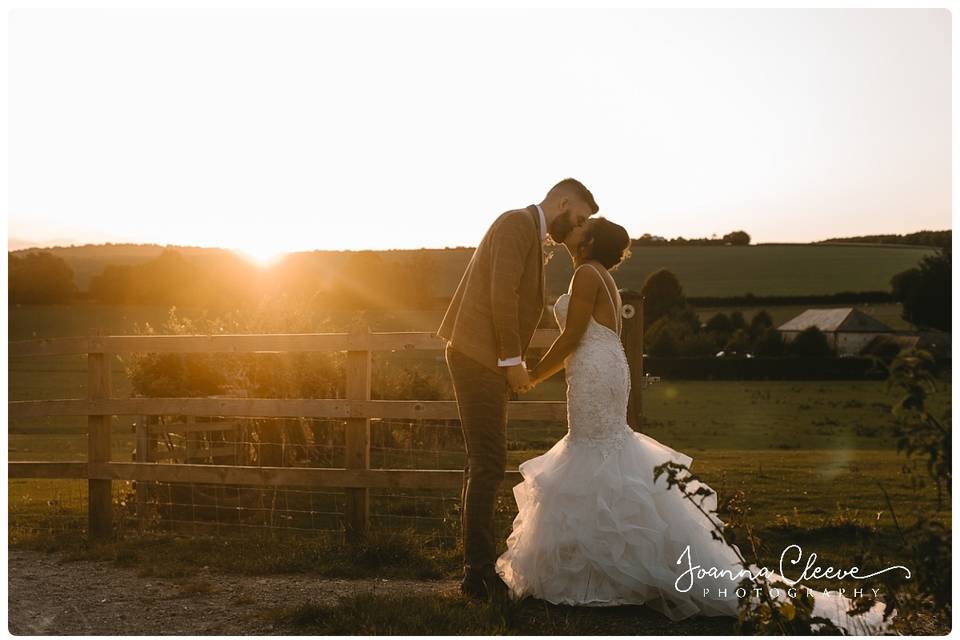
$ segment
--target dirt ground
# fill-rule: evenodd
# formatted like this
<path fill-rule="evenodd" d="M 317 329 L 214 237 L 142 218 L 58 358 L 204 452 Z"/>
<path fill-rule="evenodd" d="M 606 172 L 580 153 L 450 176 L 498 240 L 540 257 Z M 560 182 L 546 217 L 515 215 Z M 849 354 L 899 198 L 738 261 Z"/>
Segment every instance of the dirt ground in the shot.
<path fill-rule="evenodd" d="M 457 593 L 456 580 L 430 581 L 387 579 L 330 579 L 313 575 L 293 574 L 254 576 L 214 573 L 205 568 L 190 577 L 180 579 L 139 576 L 136 568 L 121 567 L 106 561 L 67 560 L 60 554 L 10 548 L 8 552 L 8 630 L 15 635 L 272 635 L 292 633 L 289 628 L 276 628 L 268 610 L 308 603 L 333 606 L 340 597 L 368 593 L 403 595 Z M 603 616 L 592 635 L 675 635 L 726 635 L 733 632 L 725 618 L 694 618 L 673 624 L 648 609 L 627 607 L 623 615 Z M 948 632 L 924 617 L 915 623 L 914 633 L 941 634 Z"/>
<path fill-rule="evenodd" d="M 265 610 L 309 601 L 318 604 L 334 604 L 340 596 L 366 592 L 407 594 L 456 589 L 456 582 L 393 580 L 337 580 L 305 575 L 251 576 L 214 574 L 205 569 L 186 580 L 160 579 L 138 576 L 135 568 L 119 567 L 107 562 L 77 561 L 62 562 L 58 555 L 10 548 L 8 571 L 8 630 L 15 635 L 265 635 L 282 632 L 258 615 Z"/>

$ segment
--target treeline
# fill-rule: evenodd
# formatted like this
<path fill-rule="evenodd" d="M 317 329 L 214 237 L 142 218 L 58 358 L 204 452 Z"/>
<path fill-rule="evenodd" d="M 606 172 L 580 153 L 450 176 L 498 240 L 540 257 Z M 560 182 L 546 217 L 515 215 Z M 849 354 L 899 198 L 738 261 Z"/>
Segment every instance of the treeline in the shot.
<path fill-rule="evenodd" d="M 952 230 L 935 231 L 931 230 L 920 230 L 922 231 L 906 234 L 887 234 L 833 238 L 816 242 L 820 243 L 861 243 L 884 244 L 899 244 L 938 247 L 950 247 L 952 243 Z"/>
<path fill-rule="evenodd" d="M 691 304 L 708 307 L 713 306 L 721 307 L 730 306 L 736 306 L 749 307 L 763 304 L 775 306 L 824 304 L 830 305 L 843 304 L 864 304 L 891 303 L 896 301 L 892 293 L 887 291 L 848 292 L 830 294 L 777 296 L 775 295 L 759 296 L 749 293 L 742 296 L 694 296 L 686 298 Z"/>
<path fill-rule="evenodd" d="M 648 233 L 641 235 L 639 238 L 631 239 L 631 246 L 679 245 L 702 246 L 710 245 L 729 246 L 745 246 L 750 244 L 751 238 L 745 231 L 739 230 L 725 234 L 721 237 L 716 236 L 709 238 L 685 238 L 681 236 L 671 239 L 659 236 L 655 236 Z"/>
<path fill-rule="evenodd" d="M 54 304 L 71 302 L 76 294 L 73 269 L 62 259 L 49 252 L 42 251 L 22 255 L 8 254 L 8 299 L 11 303 L 34 304 Z"/>
<path fill-rule="evenodd" d="M 110 264 L 91 278 L 89 291 L 81 295 L 76 290 L 73 271 L 64 259 L 49 252 L 38 252 L 19 255 L 9 254 L 9 302 L 13 304 L 45 304 L 72 301 L 81 297 L 97 303 L 167 305 L 221 310 L 258 302 L 267 294 L 307 300 L 328 310 L 426 309 L 436 304 L 436 277 L 439 268 L 430 254 L 418 253 L 385 257 L 373 251 L 347 252 L 333 254 L 316 252 L 292 254 L 265 270 L 226 250 L 199 258 L 187 258 L 179 251 L 167 248 L 158 256 L 137 264 Z"/>

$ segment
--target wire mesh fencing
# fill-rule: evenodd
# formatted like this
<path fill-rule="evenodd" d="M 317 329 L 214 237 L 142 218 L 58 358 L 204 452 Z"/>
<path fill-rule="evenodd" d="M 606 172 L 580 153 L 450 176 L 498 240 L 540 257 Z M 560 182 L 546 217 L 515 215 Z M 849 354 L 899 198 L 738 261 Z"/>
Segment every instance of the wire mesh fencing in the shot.
<path fill-rule="evenodd" d="M 347 503 L 345 490 L 300 486 L 273 487 L 172 482 L 114 480 L 113 485 L 114 527 L 119 532 L 163 532 L 241 538 L 253 532 L 279 531 L 301 535 L 345 536 Z M 131 425 L 129 460 L 167 464 L 202 464 L 322 468 L 343 468 L 345 460 L 345 420 L 328 419 L 250 419 L 200 418 L 190 421 L 180 416 L 135 418 Z M 465 455 L 462 432 L 457 420 L 373 420 L 370 429 L 370 469 L 463 469 Z M 370 529 L 376 531 L 400 531 L 417 537 L 422 545 L 456 547 L 460 534 L 460 489 L 370 489 L 369 494 Z M 9 531 L 12 541 L 26 536 L 65 532 L 87 533 L 87 482 L 83 480 L 28 480 L 12 481 L 10 485 Z M 509 483 L 504 483 L 496 503 L 496 525 L 505 537 L 517 512 Z M 507 448 L 546 447 L 533 436 L 530 443 L 511 440 Z"/>
<path fill-rule="evenodd" d="M 280 531 L 299 534 L 344 535 L 347 506 L 345 490 L 301 486 L 274 487 L 150 481 L 113 481 L 114 528 L 120 531 L 162 531 L 241 538 L 251 532 Z M 131 425 L 133 446 L 127 459 L 162 464 L 204 464 L 319 468 L 343 468 L 345 459 L 345 420 L 326 419 L 249 419 L 199 418 L 189 421 L 179 416 L 136 418 Z M 370 469 L 423 469 L 462 470 L 465 456 L 462 432 L 457 420 L 373 420 L 370 429 Z M 460 489 L 369 489 L 370 530 L 378 531 L 401 531 L 417 537 L 421 543 L 439 547 L 457 546 L 460 534 Z M 86 531 L 87 481 L 58 480 L 44 481 L 30 480 L 18 486 L 37 493 L 35 500 L 11 500 L 10 531 L 23 535 L 69 530 Z M 503 483 L 496 508 L 496 523 L 505 535 L 517 512 L 509 484 Z M 44 490 L 37 482 L 52 483 Z"/>

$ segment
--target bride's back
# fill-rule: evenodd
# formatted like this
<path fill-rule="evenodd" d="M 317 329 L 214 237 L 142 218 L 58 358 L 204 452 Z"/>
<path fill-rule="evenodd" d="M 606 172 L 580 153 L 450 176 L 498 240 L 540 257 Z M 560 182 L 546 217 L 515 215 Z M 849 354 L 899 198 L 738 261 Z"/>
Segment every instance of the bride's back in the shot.
<path fill-rule="evenodd" d="M 592 315 L 576 348 L 565 360 L 565 375 L 567 383 L 567 398 L 568 422 L 571 438 L 613 444 L 622 437 L 626 421 L 626 415 L 629 392 L 629 368 L 619 336 L 619 317 L 614 317 L 615 331 Z M 571 294 L 565 293 L 558 298 L 554 310 L 558 323 L 564 328 Z M 606 293 L 600 292 L 599 296 L 606 302 L 608 318 L 615 313 L 614 308 L 620 309 L 608 288 Z"/>

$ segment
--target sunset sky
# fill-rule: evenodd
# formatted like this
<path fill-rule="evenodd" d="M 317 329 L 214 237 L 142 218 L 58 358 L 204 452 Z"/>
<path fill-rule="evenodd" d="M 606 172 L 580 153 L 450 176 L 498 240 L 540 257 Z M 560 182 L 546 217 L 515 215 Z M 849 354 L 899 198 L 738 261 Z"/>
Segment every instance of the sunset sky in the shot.
<path fill-rule="evenodd" d="M 538 201 L 555 181 L 573 175 L 591 187 L 604 215 L 626 226 L 631 234 L 702 237 L 743 228 L 758 242 L 800 242 L 838 236 L 951 228 L 950 16 L 946 10 L 709 11 L 586 10 L 474 11 L 96 11 L 16 10 L 10 16 L 9 246 L 131 241 L 230 247 L 264 257 L 290 250 L 474 246 L 497 213 Z"/>

